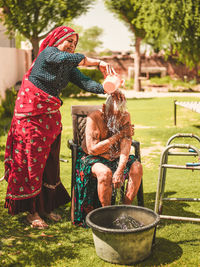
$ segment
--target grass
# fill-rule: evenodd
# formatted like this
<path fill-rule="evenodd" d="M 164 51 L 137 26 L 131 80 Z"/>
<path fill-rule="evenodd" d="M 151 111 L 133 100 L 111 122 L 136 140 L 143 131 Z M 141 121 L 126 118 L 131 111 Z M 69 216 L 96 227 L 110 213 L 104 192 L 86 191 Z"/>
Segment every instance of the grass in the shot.
<path fill-rule="evenodd" d="M 17 216 L 10 216 L 3 207 L 6 190 L 6 183 L 4 180 L 0 185 L 0 266 L 32 266 L 97 267 L 121 266 L 105 262 L 97 257 L 94 246 L 91 229 L 85 229 L 72 226 L 70 220 L 70 206 L 60 207 L 58 211 L 62 216 L 63 220 L 57 224 L 49 222 L 50 227 L 46 230 L 36 230 L 25 224 L 25 214 L 21 214 Z M 154 209 L 160 158 L 161 152 L 169 138 L 178 132 L 185 132 L 194 133 L 200 136 L 200 129 L 199 114 L 182 108 L 178 108 L 177 126 L 173 126 L 173 97 L 171 98 L 131 99 L 127 101 L 128 109 L 131 114 L 132 121 L 135 125 L 135 139 L 141 142 L 142 160 L 144 171 L 143 179 L 145 207 Z M 200 266 L 200 240 L 199 236 L 200 228 L 200 224 L 194 223 L 175 221 L 161 221 L 157 229 L 156 238 L 156 244 L 149 258 L 134 266 Z M 72 125 L 70 111 L 70 106 L 78 104 L 100 104 L 105 100 L 98 98 L 86 98 L 72 99 L 66 98 L 61 109 L 62 115 L 63 129 L 61 151 L 61 158 L 67 159 L 69 162 L 61 162 L 61 179 L 70 193 L 71 165 L 70 151 L 67 146 L 67 140 L 72 138 Z M 198 197 L 200 188 L 198 172 L 175 170 L 170 170 L 167 174 L 166 190 L 166 195 L 176 197 Z M 188 202 L 178 202 L 174 203 L 167 203 L 162 211 L 166 214 L 185 216 L 200 217 L 200 204 Z M 6 138 L 10 120 L 1 122 L 0 143 L 0 178 L 3 174 L 3 161 Z M 176 100 L 188 100 L 188 98 L 180 97 Z M 190 97 L 191 101 L 197 99 Z"/>

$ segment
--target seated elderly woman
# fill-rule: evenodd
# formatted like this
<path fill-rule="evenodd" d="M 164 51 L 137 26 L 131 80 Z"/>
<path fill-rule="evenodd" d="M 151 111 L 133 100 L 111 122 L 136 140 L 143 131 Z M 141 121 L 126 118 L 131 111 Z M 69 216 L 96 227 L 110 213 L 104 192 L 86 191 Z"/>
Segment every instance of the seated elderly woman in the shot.
<path fill-rule="evenodd" d="M 109 95 L 101 110 L 97 110 L 90 113 L 87 118 L 85 133 L 85 138 L 82 143 L 82 147 L 78 150 L 78 156 L 76 164 L 75 206 L 74 224 L 78 225 L 85 226 L 85 217 L 90 211 L 98 207 L 111 205 L 112 190 L 121 186 L 126 178 L 128 178 L 127 188 L 125 194 L 123 202 L 125 204 L 131 204 L 138 191 L 141 182 L 142 174 L 142 166 L 140 162 L 135 159 L 134 155 L 130 155 L 131 143 L 131 137 L 134 133 L 134 129 L 131 123 L 130 115 L 126 110 L 126 101 L 122 99 L 118 99 L 114 96 Z"/>

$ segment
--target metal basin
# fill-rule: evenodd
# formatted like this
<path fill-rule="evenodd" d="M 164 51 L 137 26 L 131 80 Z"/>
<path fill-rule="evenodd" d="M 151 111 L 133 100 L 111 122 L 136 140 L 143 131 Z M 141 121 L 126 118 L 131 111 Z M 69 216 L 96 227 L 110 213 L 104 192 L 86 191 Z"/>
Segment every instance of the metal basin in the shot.
<path fill-rule="evenodd" d="M 100 208 L 94 210 L 87 215 L 86 220 L 87 225 L 92 228 L 93 236 L 94 243 L 97 255 L 102 259 L 109 262 L 113 263 L 122 264 L 132 264 L 143 260 L 148 257 L 151 253 L 151 251 L 155 228 L 159 221 L 159 217 L 156 213 L 149 209 L 143 207 L 128 205 L 114 205 Z M 142 227 L 131 229 L 126 230 L 122 229 L 114 229 L 110 228 L 111 223 L 122 215 L 126 215 L 131 217 L 136 220 L 143 225 Z"/>

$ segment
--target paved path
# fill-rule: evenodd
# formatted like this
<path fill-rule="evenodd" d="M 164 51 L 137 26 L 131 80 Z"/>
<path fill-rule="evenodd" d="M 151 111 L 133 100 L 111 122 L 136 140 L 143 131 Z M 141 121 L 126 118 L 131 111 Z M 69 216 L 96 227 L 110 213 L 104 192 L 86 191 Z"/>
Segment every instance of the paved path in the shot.
<path fill-rule="evenodd" d="M 133 90 L 122 90 L 122 91 L 127 99 L 130 98 L 145 98 L 162 97 L 195 97 L 200 98 L 200 91 L 199 93 L 187 92 L 189 93 L 173 92 L 137 92 Z"/>
<path fill-rule="evenodd" d="M 123 90 L 122 88 L 121 92 L 122 91 L 127 99 L 136 98 L 140 99 L 143 98 L 147 98 L 164 97 L 195 97 L 200 98 L 200 91 L 199 93 L 189 92 L 152 92 L 137 92 L 133 90 Z M 104 98 L 108 96 L 103 94 L 102 95 L 98 95 L 98 96 Z M 197 101 L 200 101 L 198 98 Z"/>

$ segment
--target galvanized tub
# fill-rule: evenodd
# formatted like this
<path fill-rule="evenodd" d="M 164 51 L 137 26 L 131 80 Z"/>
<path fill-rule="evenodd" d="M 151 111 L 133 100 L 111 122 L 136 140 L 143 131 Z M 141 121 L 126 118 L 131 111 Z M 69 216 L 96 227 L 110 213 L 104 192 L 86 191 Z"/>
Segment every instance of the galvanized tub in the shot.
<path fill-rule="evenodd" d="M 86 220 L 87 225 L 92 228 L 93 236 L 94 243 L 97 255 L 102 259 L 109 262 L 113 263 L 122 264 L 132 264 L 141 261 L 145 259 L 151 254 L 152 244 L 153 241 L 155 228 L 159 221 L 159 215 L 149 209 L 142 207 L 130 205 L 114 205 L 112 206 L 108 206 L 96 209 L 92 211 L 87 215 Z M 109 228 L 112 222 L 122 215 L 126 215 L 131 217 L 144 225 L 139 228 L 131 229 L 127 230 L 121 229 L 115 229 Z"/>

